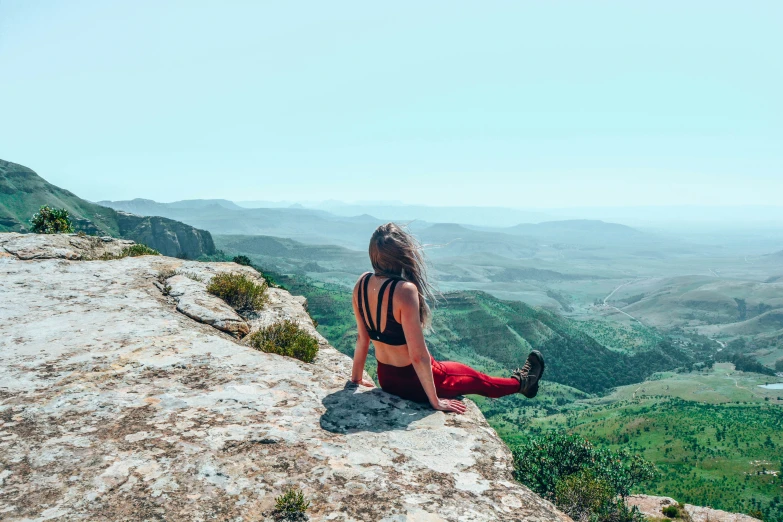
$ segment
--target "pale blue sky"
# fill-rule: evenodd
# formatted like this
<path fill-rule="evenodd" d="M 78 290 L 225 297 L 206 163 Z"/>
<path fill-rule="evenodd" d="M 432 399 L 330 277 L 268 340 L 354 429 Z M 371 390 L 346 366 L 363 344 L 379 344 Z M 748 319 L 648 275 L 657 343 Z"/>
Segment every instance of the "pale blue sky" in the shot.
<path fill-rule="evenodd" d="M 783 2 L 658 1 L 358 2 L 221 2 L 0 0 L 0 158 L 28 165 L 50 181 L 91 200 L 143 197 L 159 200 L 218 197 L 239 200 L 393 200 L 440 205 L 497 205 L 521 207 L 699 204 L 778 204 L 783 190 Z"/>

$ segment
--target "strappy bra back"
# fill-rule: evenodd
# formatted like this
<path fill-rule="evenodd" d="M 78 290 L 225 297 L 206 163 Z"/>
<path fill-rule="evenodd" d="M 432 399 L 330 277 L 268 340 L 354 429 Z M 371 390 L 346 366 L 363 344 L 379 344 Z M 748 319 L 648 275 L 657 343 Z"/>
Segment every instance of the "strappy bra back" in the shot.
<path fill-rule="evenodd" d="M 360 282 L 358 290 L 358 297 L 360 314 L 371 339 L 390 345 L 406 345 L 406 340 L 402 326 L 393 316 L 393 297 L 396 286 L 399 280 L 390 278 L 383 282 L 378 293 L 376 319 L 374 323 L 370 309 L 368 295 L 368 286 L 371 273 L 367 273 Z M 389 296 L 387 305 L 386 322 L 384 330 L 380 331 L 382 320 L 382 303 L 387 287 L 389 288 Z"/>

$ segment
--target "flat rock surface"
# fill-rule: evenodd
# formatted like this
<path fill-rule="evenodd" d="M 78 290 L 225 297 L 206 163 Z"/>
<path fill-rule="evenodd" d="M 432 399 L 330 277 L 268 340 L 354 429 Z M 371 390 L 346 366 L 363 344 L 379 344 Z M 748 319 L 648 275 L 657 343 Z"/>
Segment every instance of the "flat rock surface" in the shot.
<path fill-rule="evenodd" d="M 694 506 L 686 503 L 683 508 L 690 518 L 691 522 L 761 522 L 757 519 L 744 514 L 736 514 L 710 508 Z M 679 504 L 675 499 L 668 497 L 645 495 L 633 495 L 628 498 L 628 505 L 638 507 L 641 513 L 649 517 L 663 518 L 662 509 L 668 506 Z"/>
<path fill-rule="evenodd" d="M 176 311 L 176 301 L 156 288 L 160 272 L 251 270 L 229 263 L 203 264 L 156 256 L 106 261 L 69 261 L 53 251 L 50 259 L 19 260 L 16 255 L 0 256 L 0 520 L 221 520 L 244 521 L 270 520 L 275 498 L 290 486 L 300 487 L 311 503 L 308 513 L 311 520 L 411 521 L 570 520 L 548 503 L 511 479 L 511 454 L 472 402 L 464 416 L 441 413 L 376 390 L 347 385 L 352 361 L 319 338 L 322 348 L 313 364 L 252 350 L 227 334 Z M 270 304 L 249 324 L 257 326 L 281 318 L 293 318 L 314 332 L 301 300 L 279 290 L 270 291 Z M 0 234 L 0 246 L 9 252 L 7 234 Z M 26 237 L 28 252 L 39 247 Z"/>
<path fill-rule="evenodd" d="M 76 260 L 98 259 L 105 254 L 116 256 L 124 249 L 135 244 L 133 241 L 116 239 L 110 237 L 80 236 L 76 234 L 53 234 L 47 235 L 7 233 L 0 235 L 0 249 L 23 260 L 59 258 L 63 259 Z"/>

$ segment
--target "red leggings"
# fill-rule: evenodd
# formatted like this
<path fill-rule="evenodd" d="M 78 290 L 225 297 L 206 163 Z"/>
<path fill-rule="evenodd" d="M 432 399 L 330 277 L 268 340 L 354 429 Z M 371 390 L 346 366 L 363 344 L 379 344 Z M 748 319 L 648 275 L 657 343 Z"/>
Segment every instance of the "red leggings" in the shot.
<path fill-rule="evenodd" d="M 505 378 L 486 375 L 466 365 L 456 362 L 440 362 L 432 359 L 433 376 L 438 398 L 452 398 L 466 394 L 473 394 L 496 398 L 517 393 L 520 389 L 520 382 L 516 379 L 511 377 Z M 412 365 L 397 367 L 378 362 L 377 370 L 380 387 L 387 392 L 415 402 L 430 402 Z"/>

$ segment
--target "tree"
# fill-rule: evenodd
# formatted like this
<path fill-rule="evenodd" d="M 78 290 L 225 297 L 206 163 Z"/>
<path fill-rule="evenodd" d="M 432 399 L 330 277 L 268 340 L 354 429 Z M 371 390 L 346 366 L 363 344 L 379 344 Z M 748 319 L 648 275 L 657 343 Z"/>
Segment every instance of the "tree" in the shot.
<path fill-rule="evenodd" d="M 626 509 L 622 503 L 633 488 L 656 477 L 658 472 L 653 465 L 639 456 L 630 454 L 623 450 L 617 452 L 594 448 L 590 442 L 576 435 L 569 435 L 559 432 L 551 432 L 541 437 L 532 439 L 513 449 L 515 478 L 539 494 L 556 502 L 562 508 L 580 518 L 589 518 L 594 515 L 599 520 L 612 520 L 620 512 L 627 513 L 631 520 L 636 516 Z"/>
<path fill-rule="evenodd" d="M 32 228 L 32 232 L 44 234 L 73 233 L 74 229 L 67 210 L 65 209 L 51 208 L 47 205 L 40 207 L 38 214 L 34 214 L 31 220 Z"/>

